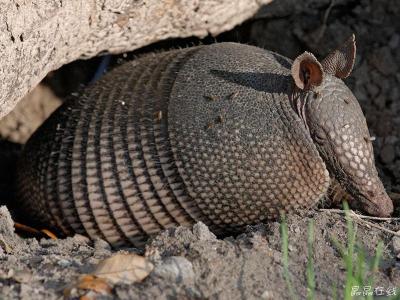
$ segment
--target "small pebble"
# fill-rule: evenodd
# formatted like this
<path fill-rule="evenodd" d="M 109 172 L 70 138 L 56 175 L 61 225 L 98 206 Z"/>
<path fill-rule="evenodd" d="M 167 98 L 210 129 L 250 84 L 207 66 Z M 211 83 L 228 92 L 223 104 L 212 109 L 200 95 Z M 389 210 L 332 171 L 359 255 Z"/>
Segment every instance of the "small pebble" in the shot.
<path fill-rule="evenodd" d="M 153 274 L 171 282 L 182 283 L 193 283 L 195 276 L 193 269 L 192 263 L 183 257 L 177 256 L 173 256 L 167 258 L 160 264 L 154 269 Z"/>
<path fill-rule="evenodd" d="M 61 267 L 68 267 L 72 264 L 71 261 L 64 259 L 59 259 L 61 260 L 57 261 L 57 264 Z"/>
<path fill-rule="evenodd" d="M 57 246 L 58 242 L 58 240 L 54 240 L 45 238 L 42 238 L 40 241 L 40 245 L 44 248 L 48 248 Z"/>
<path fill-rule="evenodd" d="M 395 254 L 396 255 L 400 255 L 400 237 L 396 236 L 395 235 L 392 239 L 392 245 L 393 251 Z M 396 232 L 399 233 L 400 233 L 400 231 Z"/>
<path fill-rule="evenodd" d="M 105 241 L 101 239 L 96 239 L 94 242 L 94 248 L 97 250 L 111 250 L 111 246 Z"/>
<path fill-rule="evenodd" d="M 267 300 L 272 299 L 274 299 L 273 294 L 271 291 L 267 290 L 265 290 L 262 294 L 260 298 L 263 299 Z"/>
<path fill-rule="evenodd" d="M 34 256 L 30 258 L 29 261 L 30 264 L 38 264 L 42 262 L 43 260 L 44 259 L 40 256 Z"/>
<path fill-rule="evenodd" d="M 74 241 L 75 241 L 79 244 L 88 244 L 90 241 L 91 240 L 87 237 L 79 234 L 75 234 L 73 237 Z"/>
<path fill-rule="evenodd" d="M 209 240 L 216 239 L 216 237 L 208 228 L 204 223 L 200 222 L 197 222 L 193 227 L 193 234 L 200 240 Z"/>

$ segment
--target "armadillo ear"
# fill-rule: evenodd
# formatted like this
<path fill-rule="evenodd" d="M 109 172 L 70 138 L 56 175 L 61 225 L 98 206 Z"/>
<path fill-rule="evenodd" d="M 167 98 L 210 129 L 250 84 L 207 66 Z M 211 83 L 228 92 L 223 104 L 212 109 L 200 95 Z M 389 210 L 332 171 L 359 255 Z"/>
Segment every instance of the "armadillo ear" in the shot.
<path fill-rule="evenodd" d="M 353 68 L 355 60 L 356 50 L 355 36 L 353 33 L 344 43 L 340 48 L 330 53 L 321 63 L 326 73 L 333 75 L 339 78 L 343 79 L 349 76 Z"/>
<path fill-rule="evenodd" d="M 314 55 L 308 52 L 304 52 L 304 53 L 298 56 L 294 61 L 291 68 L 291 74 L 297 87 L 303 90 L 310 90 L 317 86 L 318 86 L 322 83 L 324 74 L 322 65 L 319 62 Z"/>

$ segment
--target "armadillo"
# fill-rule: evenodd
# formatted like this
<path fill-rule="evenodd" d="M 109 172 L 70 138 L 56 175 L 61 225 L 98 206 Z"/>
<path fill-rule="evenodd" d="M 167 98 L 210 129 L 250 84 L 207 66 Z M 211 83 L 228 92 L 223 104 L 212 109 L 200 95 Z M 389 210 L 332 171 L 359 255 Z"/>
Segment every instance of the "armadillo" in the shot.
<path fill-rule="evenodd" d="M 371 138 L 359 103 L 342 80 L 350 74 L 355 60 L 355 35 L 319 62 L 312 53 L 304 52 L 293 61 L 276 53 L 253 46 L 234 43 L 218 43 L 146 55 L 117 67 L 77 96 L 72 96 L 35 132 L 26 145 L 18 165 L 18 207 L 34 220 L 60 230 L 66 234 L 78 233 L 106 240 L 113 246 L 142 245 L 148 237 L 173 226 L 188 226 L 200 220 L 217 234 L 241 231 L 244 226 L 277 218 L 280 214 L 314 206 L 327 192 L 332 180 L 337 180 L 367 214 L 386 217 L 393 212 L 393 205 L 380 180 L 375 166 Z"/>

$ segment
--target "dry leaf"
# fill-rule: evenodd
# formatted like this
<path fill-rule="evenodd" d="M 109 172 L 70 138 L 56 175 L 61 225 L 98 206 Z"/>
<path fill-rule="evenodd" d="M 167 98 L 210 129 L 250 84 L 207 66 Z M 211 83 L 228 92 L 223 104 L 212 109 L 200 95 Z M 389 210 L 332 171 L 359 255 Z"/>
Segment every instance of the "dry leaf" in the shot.
<path fill-rule="evenodd" d="M 121 254 L 121 253 L 110 257 L 99 263 L 93 274 L 84 275 L 79 278 L 77 282 L 64 289 L 64 298 L 67 298 L 71 296 L 75 296 L 77 292 L 81 300 L 89 299 L 93 298 L 91 293 L 111 294 L 112 290 L 112 286 L 109 284 L 114 284 L 119 282 L 130 283 L 142 281 L 143 279 L 147 277 L 154 267 L 146 258 L 135 254 Z M 82 291 L 90 291 L 83 295 L 82 296 Z"/>
<path fill-rule="evenodd" d="M 113 283 L 122 282 L 128 283 L 139 282 L 146 278 L 150 273 L 154 267 L 145 257 L 134 254 L 124 254 L 120 253 L 115 255 L 100 262 L 96 269 L 93 273 L 97 277 L 105 279 Z"/>
<path fill-rule="evenodd" d="M 112 289 L 108 283 L 103 279 L 97 277 L 93 275 L 84 275 L 80 277 L 79 277 L 78 281 L 73 284 L 65 289 L 64 290 L 64 298 L 68 298 L 72 295 L 70 294 L 76 293 L 82 290 L 88 291 L 92 291 L 97 293 L 105 295 L 106 294 L 111 294 L 112 290 Z M 83 295 L 83 297 L 85 296 L 87 295 Z"/>
<path fill-rule="evenodd" d="M 97 278 L 96 276 L 90 275 L 85 275 L 80 278 L 80 279 L 76 287 L 79 289 L 90 290 L 94 291 L 98 293 L 106 294 L 110 294 L 112 289 L 111 288 L 105 280 L 101 278 Z"/>

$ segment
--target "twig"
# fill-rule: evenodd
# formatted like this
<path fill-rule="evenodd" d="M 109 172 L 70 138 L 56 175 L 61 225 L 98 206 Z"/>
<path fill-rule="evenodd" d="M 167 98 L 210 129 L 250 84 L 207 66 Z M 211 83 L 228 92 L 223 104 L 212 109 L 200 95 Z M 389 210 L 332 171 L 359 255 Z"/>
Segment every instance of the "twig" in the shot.
<path fill-rule="evenodd" d="M 367 225 L 378 229 L 385 232 L 392 234 L 392 235 L 400 237 L 400 231 L 398 232 L 388 229 L 377 224 L 369 222 L 370 221 L 363 220 L 363 218 L 365 219 L 380 220 L 384 221 L 399 220 L 400 218 L 385 218 L 373 217 L 356 214 L 355 212 L 351 211 L 350 211 L 348 216 L 353 217 L 353 218 L 358 224 L 363 225 Z M 322 211 L 332 212 L 340 214 L 344 214 L 346 213 L 342 210 L 336 209 L 319 209 Z"/>
<path fill-rule="evenodd" d="M 358 214 L 351 210 L 350 213 L 351 216 L 354 216 L 361 219 L 367 219 L 381 221 L 396 221 L 400 220 L 400 218 L 396 217 L 397 218 L 383 217 L 378 217 L 362 215 Z M 319 209 L 320 211 L 331 212 L 341 214 L 345 214 L 345 211 L 344 211 L 340 209 Z"/>
<path fill-rule="evenodd" d="M 356 218 L 355 221 L 362 225 L 367 225 L 378 229 L 382 231 L 384 231 L 393 235 L 396 236 L 400 237 L 400 232 L 396 232 L 386 228 L 378 225 L 379 224 L 371 223 L 371 222 Z"/>
<path fill-rule="evenodd" d="M 329 5 L 324 14 L 324 15 L 321 28 L 319 33 L 317 37 L 317 42 L 320 41 L 325 32 L 327 25 L 327 20 L 332 9 L 335 3 L 335 0 L 331 0 L 330 4 Z"/>

